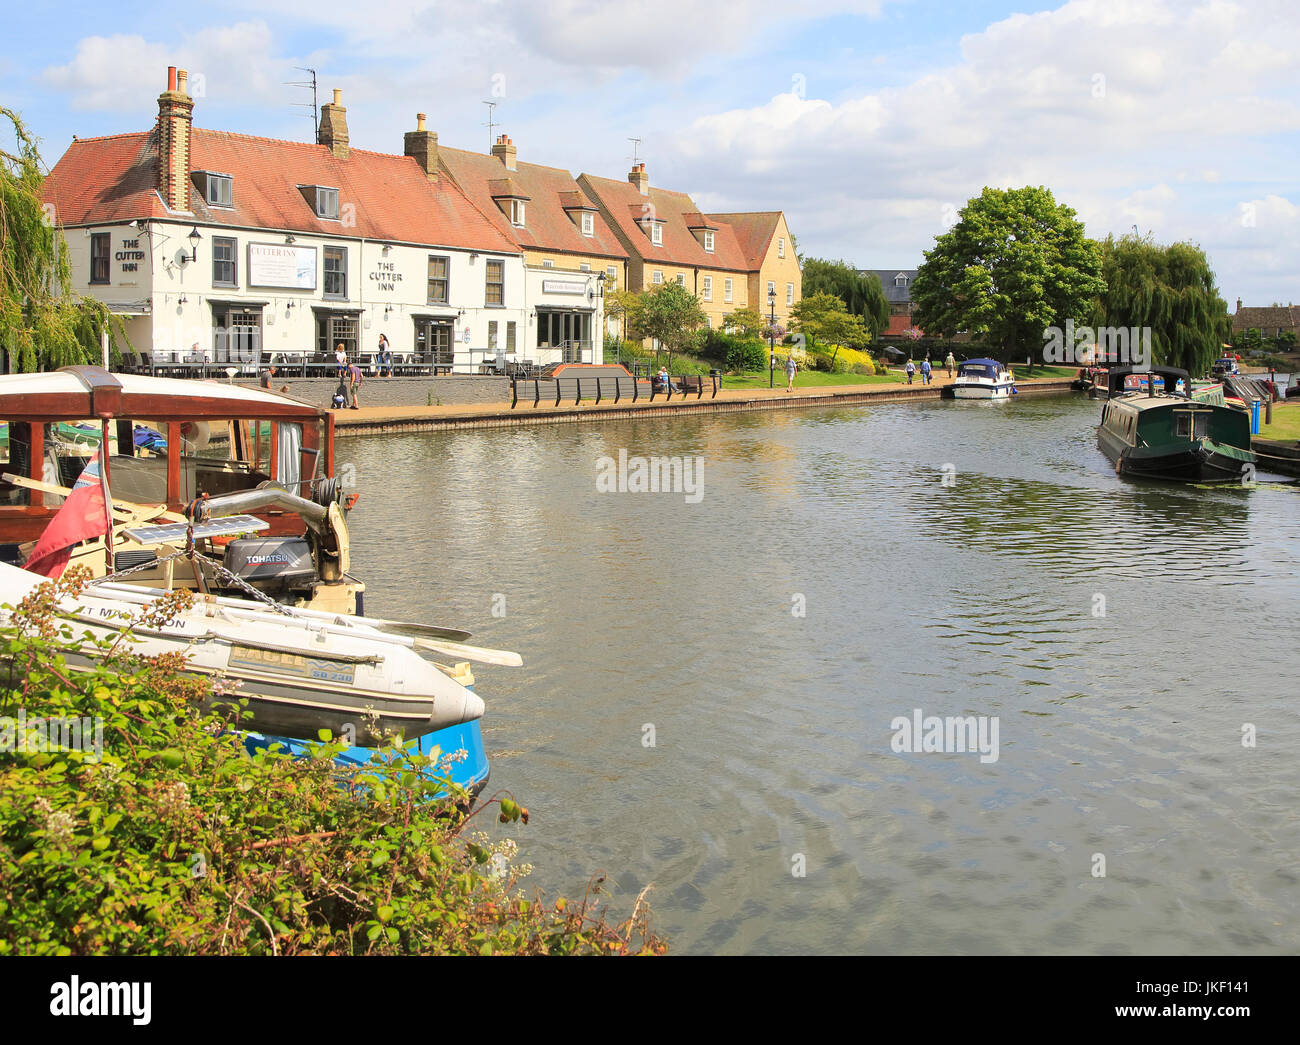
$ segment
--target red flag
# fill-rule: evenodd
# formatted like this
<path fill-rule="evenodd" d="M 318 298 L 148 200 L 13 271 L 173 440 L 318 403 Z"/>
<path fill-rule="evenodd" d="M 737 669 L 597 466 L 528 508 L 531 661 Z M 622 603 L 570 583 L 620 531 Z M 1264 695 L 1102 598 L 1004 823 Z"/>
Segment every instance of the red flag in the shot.
<path fill-rule="evenodd" d="M 108 519 L 104 492 L 101 483 L 75 488 L 41 535 L 24 567 L 27 571 L 55 578 L 61 576 L 70 560 L 72 547 L 80 542 L 105 535 L 108 531 Z"/>

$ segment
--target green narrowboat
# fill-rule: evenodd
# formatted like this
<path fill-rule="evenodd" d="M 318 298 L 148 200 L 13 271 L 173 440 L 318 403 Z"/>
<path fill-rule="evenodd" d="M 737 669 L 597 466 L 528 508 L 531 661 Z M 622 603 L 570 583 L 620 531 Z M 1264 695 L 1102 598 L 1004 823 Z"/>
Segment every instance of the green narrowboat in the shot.
<path fill-rule="evenodd" d="M 1115 465 L 1116 474 L 1188 482 L 1238 482 L 1252 471 L 1257 459 L 1251 449 L 1250 416 L 1223 404 L 1221 388 L 1216 397 L 1214 388 L 1195 389 L 1187 371 L 1170 367 L 1153 367 L 1151 371 L 1164 377 L 1164 390 L 1157 390 L 1153 380 L 1146 391 L 1122 393 L 1123 381 L 1134 368 L 1124 367 L 1109 371 L 1110 396 L 1104 405 L 1098 431 L 1098 446 Z"/>

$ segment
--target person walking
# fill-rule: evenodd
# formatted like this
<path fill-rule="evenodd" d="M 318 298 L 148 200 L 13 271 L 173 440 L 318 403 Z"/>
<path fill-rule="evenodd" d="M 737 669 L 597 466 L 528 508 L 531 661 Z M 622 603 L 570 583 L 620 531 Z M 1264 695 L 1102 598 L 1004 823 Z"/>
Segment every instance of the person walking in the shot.
<path fill-rule="evenodd" d="M 921 367 L 922 381 L 924 385 L 928 385 L 931 380 L 932 367 L 928 355 L 923 361 Z"/>
<path fill-rule="evenodd" d="M 948 375 L 951 379 L 954 375 L 954 370 L 956 363 L 953 353 L 949 351 L 945 359 L 944 364 L 948 372 Z"/>
<path fill-rule="evenodd" d="M 795 376 L 797 371 L 797 364 L 792 353 L 787 356 L 786 364 L 787 382 L 787 393 L 793 392 Z"/>
<path fill-rule="evenodd" d="M 358 395 L 358 391 L 363 381 L 364 377 L 362 370 L 355 362 L 348 367 L 348 390 L 350 397 L 350 409 L 359 409 Z"/>
<path fill-rule="evenodd" d="M 907 384 L 912 385 L 916 368 L 911 358 L 909 357 L 906 363 L 905 368 L 907 379 Z"/>

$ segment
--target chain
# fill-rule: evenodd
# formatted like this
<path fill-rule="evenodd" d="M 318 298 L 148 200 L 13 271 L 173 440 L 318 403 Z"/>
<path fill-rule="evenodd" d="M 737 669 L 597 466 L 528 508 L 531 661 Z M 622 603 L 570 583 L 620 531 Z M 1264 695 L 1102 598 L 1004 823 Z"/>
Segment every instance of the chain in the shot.
<path fill-rule="evenodd" d="M 277 602 L 229 570 L 220 562 L 191 549 L 187 550 L 179 550 L 128 569 L 117 571 L 104 577 L 92 580 L 92 586 L 115 581 L 142 571 L 155 568 L 180 557 L 187 557 L 200 560 L 210 566 L 220 578 L 227 581 L 235 587 L 243 590 L 254 599 L 264 603 L 277 612 L 290 617 L 299 617 L 291 609 Z"/>

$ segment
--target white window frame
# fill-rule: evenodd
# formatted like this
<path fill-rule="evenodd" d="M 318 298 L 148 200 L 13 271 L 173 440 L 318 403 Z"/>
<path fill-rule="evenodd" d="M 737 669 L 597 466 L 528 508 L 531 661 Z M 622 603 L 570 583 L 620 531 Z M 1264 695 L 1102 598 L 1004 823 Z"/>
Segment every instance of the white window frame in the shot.
<path fill-rule="evenodd" d="M 786 303 L 787 307 L 794 305 L 794 284 L 789 281 L 786 285 Z"/>
<path fill-rule="evenodd" d="M 584 262 L 579 265 L 580 271 L 585 272 L 591 272 L 591 267 L 589 263 Z"/>
<path fill-rule="evenodd" d="M 581 216 L 581 228 L 582 234 L 586 237 L 594 237 L 594 214 L 590 212 L 583 212 Z"/>
<path fill-rule="evenodd" d="M 662 224 L 653 220 L 650 224 L 650 236 L 652 244 L 656 246 L 662 246 Z"/>
<path fill-rule="evenodd" d="M 705 251 L 709 253 L 714 253 L 714 232 L 710 230 L 705 230 L 703 234 L 703 246 Z"/>
<path fill-rule="evenodd" d="M 553 259 L 543 259 L 542 263 L 542 267 L 547 268 L 554 268 L 554 263 Z"/>
<path fill-rule="evenodd" d="M 233 209 L 233 176 L 227 175 L 209 174 L 206 179 L 205 199 L 208 205 L 226 209 Z"/>
<path fill-rule="evenodd" d="M 510 199 L 510 217 L 513 226 L 519 228 L 525 227 L 526 215 L 525 201 L 518 199 Z"/>
<path fill-rule="evenodd" d="M 767 285 L 767 293 L 769 298 L 771 298 L 775 295 L 776 287 L 775 281 L 768 280 Z"/>
<path fill-rule="evenodd" d="M 778 238 L 778 258 L 785 258 L 785 241 L 784 237 Z"/>
<path fill-rule="evenodd" d="M 336 188 L 323 186 L 315 186 L 315 212 L 317 217 L 327 220 L 340 220 L 340 190 Z"/>
<path fill-rule="evenodd" d="M 678 273 L 676 276 L 676 281 L 678 285 L 684 287 L 685 283 L 685 277 L 683 273 Z"/>
<path fill-rule="evenodd" d="M 663 274 L 661 270 L 654 270 L 652 276 L 652 282 L 656 285 L 661 285 L 663 282 Z"/>
<path fill-rule="evenodd" d="M 733 303 L 734 285 L 732 278 L 724 278 L 724 303 Z"/>
<path fill-rule="evenodd" d="M 712 301 L 712 285 L 713 277 L 709 275 L 702 276 L 702 285 L 701 292 L 702 300 L 707 301 Z"/>

